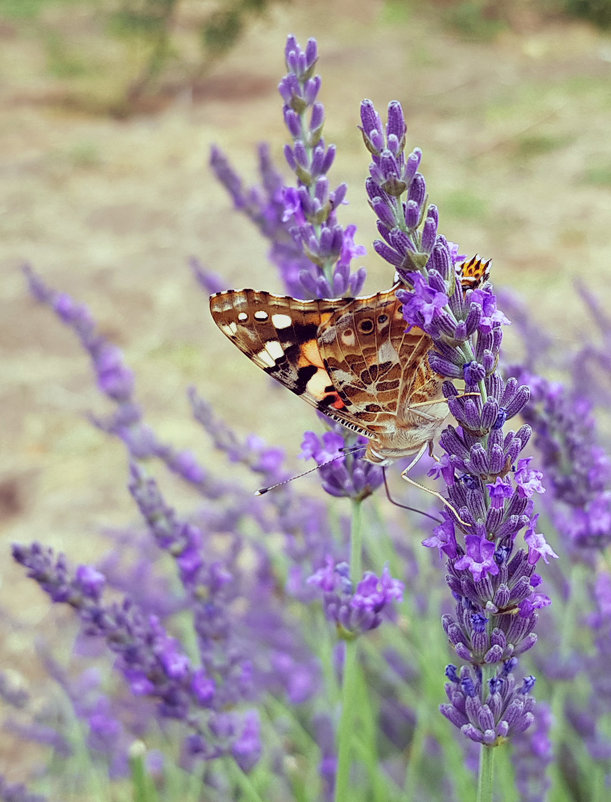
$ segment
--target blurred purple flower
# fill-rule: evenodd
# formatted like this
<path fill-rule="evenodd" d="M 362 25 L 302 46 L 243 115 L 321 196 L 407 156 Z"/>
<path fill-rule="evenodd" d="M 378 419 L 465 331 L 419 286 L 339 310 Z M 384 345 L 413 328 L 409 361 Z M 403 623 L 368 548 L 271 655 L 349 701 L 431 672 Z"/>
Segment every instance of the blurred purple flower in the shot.
<path fill-rule="evenodd" d="M 3 802 L 47 802 L 48 797 L 38 794 L 29 792 L 24 784 L 18 783 L 10 783 L 0 774 L 0 799 Z"/>
<path fill-rule="evenodd" d="M 304 434 L 301 455 L 306 458 L 313 458 L 320 467 L 318 472 L 322 480 L 323 489 L 332 496 L 347 497 L 362 501 L 373 493 L 384 481 L 382 469 L 363 459 L 364 450 L 368 440 L 360 436 L 354 436 L 339 424 L 330 423 L 330 429 L 321 436 L 309 431 Z M 359 446 L 363 446 L 363 450 L 350 453 Z"/>
<path fill-rule="evenodd" d="M 392 602 L 402 600 L 404 587 L 402 582 L 391 577 L 387 566 L 384 567 L 382 575 L 378 577 L 371 572 L 366 572 L 354 591 L 352 580 L 349 575 L 349 566 L 344 562 L 336 564 L 331 557 L 327 557 L 325 564 L 308 579 L 308 583 L 317 587 L 323 592 L 323 603 L 327 619 L 336 625 L 341 636 L 350 639 L 361 633 L 380 627 L 385 615 L 392 610 Z"/>
<path fill-rule="evenodd" d="M 546 771 L 552 762 L 554 756 L 550 736 L 552 717 L 549 706 L 544 703 L 539 703 L 534 712 L 534 725 L 526 732 L 515 738 L 513 744 L 513 761 L 515 766 L 516 788 L 523 802 L 539 802 L 543 799 L 551 783 Z"/>

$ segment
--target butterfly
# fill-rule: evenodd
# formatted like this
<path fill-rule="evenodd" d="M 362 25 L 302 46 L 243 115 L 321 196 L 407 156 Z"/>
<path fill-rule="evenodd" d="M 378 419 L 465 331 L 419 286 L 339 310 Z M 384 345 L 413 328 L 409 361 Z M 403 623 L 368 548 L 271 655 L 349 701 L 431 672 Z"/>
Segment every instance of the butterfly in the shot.
<path fill-rule="evenodd" d="M 218 327 L 252 361 L 279 382 L 330 418 L 369 440 L 364 456 L 367 461 L 384 466 L 399 458 L 421 453 L 429 447 L 449 413 L 442 392 L 442 378 L 431 369 L 428 359 L 433 340 L 419 327 L 407 328 L 396 292 L 398 284 L 388 290 L 363 297 L 305 300 L 249 289 L 218 292 L 209 297 L 211 314 Z M 457 282 L 464 292 L 479 287 L 488 280 L 490 263 L 476 257 L 456 266 Z"/>

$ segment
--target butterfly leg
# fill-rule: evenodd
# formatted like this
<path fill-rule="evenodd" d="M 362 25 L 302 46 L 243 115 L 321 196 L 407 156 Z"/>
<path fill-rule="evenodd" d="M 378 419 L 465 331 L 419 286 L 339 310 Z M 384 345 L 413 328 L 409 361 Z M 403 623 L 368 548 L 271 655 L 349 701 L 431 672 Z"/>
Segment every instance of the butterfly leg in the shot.
<path fill-rule="evenodd" d="M 395 506 L 400 508 L 418 513 L 438 523 L 443 523 L 439 518 L 421 510 L 402 504 L 393 499 L 391 495 L 387 480 L 386 468 L 382 467 L 384 483 L 387 499 Z"/>
<path fill-rule="evenodd" d="M 408 474 L 411 469 L 422 457 L 426 449 L 431 447 L 431 443 L 425 443 L 411 462 L 401 473 L 401 478 L 413 486 L 436 497 L 447 507 L 451 510 L 459 522 L 464 526 L 469 526 L 469 524 L 461 519 L 453 505 L 438 492 L 431 489 L 413 480 Z"/>

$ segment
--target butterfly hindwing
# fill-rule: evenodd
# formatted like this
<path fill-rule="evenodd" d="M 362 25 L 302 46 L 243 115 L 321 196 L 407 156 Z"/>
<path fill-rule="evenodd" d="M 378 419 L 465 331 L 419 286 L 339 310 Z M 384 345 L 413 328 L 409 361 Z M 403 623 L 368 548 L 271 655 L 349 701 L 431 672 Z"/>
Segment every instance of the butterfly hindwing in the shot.
<path fill-rule="evenodd" d="M 321 328 L 319 336 L 319 347 L 330 378 L 346 408 L 372 433 L 392 432 L 409 404 L 407 397 L 411 391 L 415 375 L 415 365 L 425 362 L 425 370 L 430 371 L 426 355 L 431 346 L 431 341 L 421 330 L 415 327 L 408 331 L 394 287 L 388 291 L 365 298 L 346 299 L 343 306 L 335 312 Z"/>

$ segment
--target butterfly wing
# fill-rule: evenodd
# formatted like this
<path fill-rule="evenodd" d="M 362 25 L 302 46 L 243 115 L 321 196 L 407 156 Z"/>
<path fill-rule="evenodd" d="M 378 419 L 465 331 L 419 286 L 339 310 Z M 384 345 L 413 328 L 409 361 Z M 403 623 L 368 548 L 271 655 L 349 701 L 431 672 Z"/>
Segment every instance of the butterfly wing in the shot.
<path fill-rule="evenodd" d="M 216 293 L 209 298 L 212 318 L 224 334 L 259 367 L 290 390 L 321 411 L 332 416 L 348 427 L 363 434 L 368 433 L 349 412 L 343 409 L 345 405 L 328 373 L 319 349 L 317 337 L 320 328 L 340 308 L 346 304 L 346 299 L 322 299 L 305 301 L 261 291 L 246 289 Z"/>
<path fill-rule="evenodd" d="M 413 401 L 427 401 L 437 396 L 440 381 L 430 369 L 427 356 L 432 344 L 430 339 L 421 329 L 414 327 L 407 331 L 401 305 L 393 289 L 367 297 L 349 300 L 322 324 L 318 340 L 321 355 L 331 381 L 344 405 L 340 411 L 353 417 L 366 429 L 370 437 L 383 437 L 394 433 L 398 425 L 405 424 L 417 426 L 419 421 L 407 420 L 409 404 Z M 328 414 L 339 419 L 334 409 L 329 409 Z"/>
<path fill-rule="evenodd" d="M 484 261 L 475 255 L 470 260 L 455 265 L 456 277 L 465 292 L 470 289 L 476 289 L 488 282 L 490 276 L 491 260 Z"/>

